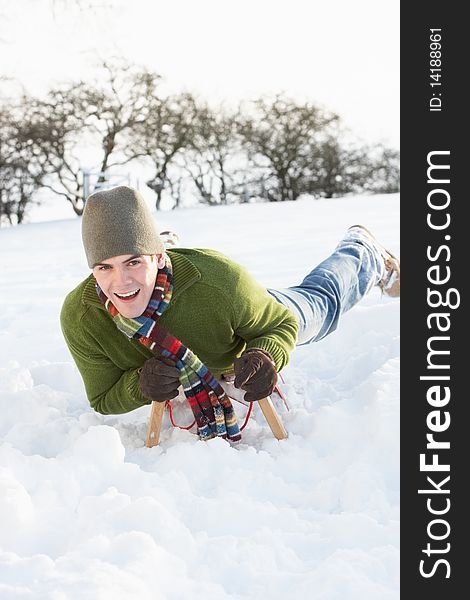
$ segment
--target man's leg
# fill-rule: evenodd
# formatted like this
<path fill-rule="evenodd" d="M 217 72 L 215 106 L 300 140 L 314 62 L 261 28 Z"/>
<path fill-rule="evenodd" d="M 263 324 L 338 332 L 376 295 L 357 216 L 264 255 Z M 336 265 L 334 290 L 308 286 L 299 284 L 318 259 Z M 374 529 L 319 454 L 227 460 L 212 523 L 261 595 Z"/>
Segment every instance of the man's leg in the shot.
<path fill-rule="evenodd" d="M 279 302 L 288 307 L 295 316 L 299 324 L 299 332 L 297 345 L 304 345 L 321 339 L 336 329 L 341 315 L 351 308 L 369 292 L 372 287 L 381 283 L 388 277 L 386 265 L 387 256 L 384 249 L 367 230 L 354 225 L 339 243 L 332 255 L 322 262 L 307 275 L 300 285 L 277 290 L 268 288 L 269 293 Z"/>

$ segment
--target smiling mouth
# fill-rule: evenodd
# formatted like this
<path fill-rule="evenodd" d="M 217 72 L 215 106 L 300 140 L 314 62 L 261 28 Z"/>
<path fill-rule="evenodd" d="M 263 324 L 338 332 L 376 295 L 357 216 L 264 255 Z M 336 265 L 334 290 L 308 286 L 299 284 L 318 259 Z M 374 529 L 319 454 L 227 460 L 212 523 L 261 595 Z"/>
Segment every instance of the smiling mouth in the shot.
<path fill-rule="evenodd" d="M 129 302 L 135 299 L 139 293 L 141 289 L 139 289 L 123 294 L 119 294 L 115 292 L 114 293 L 115 296 L 121 301 L 125 302 Z"/>

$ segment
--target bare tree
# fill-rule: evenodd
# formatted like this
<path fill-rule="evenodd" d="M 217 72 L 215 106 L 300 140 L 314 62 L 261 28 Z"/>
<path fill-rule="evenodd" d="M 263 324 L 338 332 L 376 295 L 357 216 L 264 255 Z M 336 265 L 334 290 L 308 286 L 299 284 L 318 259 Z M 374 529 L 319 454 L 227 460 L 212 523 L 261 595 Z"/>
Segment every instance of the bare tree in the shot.
<path fill-rule="evenodd" d="M 101 83 L 81 88 L 81 102 L 87 113 L 87 121 L 91 135 L 100 140 L 101 152 L 98 183 L 102 183 L 106 177 L 106 172 L 114 167 L 121 167 L 132 160 L 143 155 L 133 149 L 128 143 L 130 132 L 139 125 L 144 125 L 149 113 L 149 105 L 156 95 L 160 77 L 157 73 L 143 68 L 136 67 L 122 60 L 115 60 L 102 62 L 102 74 L 105 76 L 100 78 Z M 127 146 L 127 154 L 123 153 Z M 115 159 L 110 162 L 113 154 Z"/>
<path fill-rule="evenodd" d="M 11 224 L 21 224 L 28 208 L 34 201 L 34 194 L 41 187 L 45 173 L 44 158 L 41 153 L 38 153 L 33 141 L 36 135 L 35 123 L 28 118 L 27 108 L 30 104 L 30 99 L 24 95 L 17 103 L 10 105 L 4 103 L 0 109 L 0 222 L 7 222 Z"/>
<path fill-rule="evenodd" d="M 155 73 L 134 67 L 119 61 L 102 64 L 100 83 L 70 83 L 51 90 L 46 99 L 35 101 L 33 111 L 38 124 L 38 135 L 35 142 L 47 159 L 49 176 L 43 185 L 53 192 L 66 198 L 77 215 L 82 214 L 86 197 L 83 183 L 83 166 L 92 164 L 92 171 L 97 173 L 96 186 L 101 187 L 110 176 L 113 168 L 121 167 L 139 155 L 133 148 L 126 155 L 124 152 L 131 130 L 144 122 L 148 115 L 149 98 L 153 98 L 160 77 Z"/>
<path fill-rule="evenodd" d="M 364 190 L 376 193 L 392 193 L 400 191 L 400 155 L 398 151 L 378 144 L 370 154 L 372 155 L 371 161 L 371 167 L 364 183 Z"/>
<path fill-rule="evenodd" d="M 241 154 L 241 146 L 237 132 L 237 126 L 235 117 L 225 112 L 222 107 L 215 112 L 207 104 L 199 106 L 194 125 L 194 133 L 190 151 L 185 153 L 185 168 L 197 190 L 201 201 L 210 205 L 225 204 L 231 201 L 237 201 L 241 193 L 241 184 L 240 172 L 242 159 Z"/>
<path fill-rule="evenodd" d="M 170 191 L 172 186 L 172 168 L 175 164 L 176 157 L 191 144 L 193 133 L 193 125 L 197 110 L 195 98 L 189 92 L 165 97 L 152 96 L 148 98 L 144 120 L 136 125 L 129 134 L 129 142 L 126 149 L 126 153 L 129 157 L 146 156 L 154 171 L 154 176 L 146 183 L 156 194 L 156 209 L 160 208 L 164 190 Z"/>
<path fill-rule="evenodd" d="M 360 146 L 345 142 L 339 127 L 333 127 L 326 138 L 312 150 L 305 172 L 304 191 L 314 196 L 330 198 L 344 195 L 358 190 L 365 177 L 365 171 L 368 167 L 369 163 L 366 150 Z"/>
<path fill-rule="evenodd" d="M 296 200 L 305 190 L 305 169 L 313 153 L 313 149 L 319 145 L 326 136 L 328 127 L 338 121 L 339 117 L 333 113 L 329 113 L 309 103 L 299 104 L 279 94 L 272 100 L 262 98 L 251 104 L 249 116 L 241 116 L 239 122 L 239 130 L 250 155 L 253 167 L 261 170 L 262 175 L 259 179 L 259 195 L 270 201 Z"/>
<path fill-rule="evenodd" d="M 71 205 L 77 216 L 82 214 L 84 204 L 80 155 L 80 141 L 87 128 L 87 113 L 80 101 L 78 90 L 84 84 L 68 85 L 50 91 L 45 100 L 36 99 L 31 104 L 31 118 L 35 124 L 35 136 L 33 142 L 46 161 L 47 176 L 43 185 L 54 193 L 64 197 Z"/>
<path fill-rule="evenodd" d="M 253 111 L 249 117 L 240 117 L 240 130 L 252 159 L 252 168 L 259 169 L 259 175 L 249 182 L 250 195 L 254 193 L 270 201 L 294 200 L 304 193 L 327 198 L 366 191 L 385 192 L 398 190 L 399 160 L 398 153 L 380 146 L 369 147 L 352 142 L 350 134 L 345 131 L 338 116 L 324 111 L 310 104 L 299 104 L 278 95 L 272 102 L 262 98 L 255 103 Z"/>
<path fill-rule="evenodd" d="M 399 187 L 399 156 L 397 152 L 380 146 L 372 147 L 352 143 L 346 144 L 337 130 L 334 135 L 330 136 L 318 147 L 311 160 L 311 173 L 307 173 L 306 190 L 313 195 L 329 198 L 341 196 L 352 193 L 362 193 L 366 192 L 383 193 L 398 191 Z"/>

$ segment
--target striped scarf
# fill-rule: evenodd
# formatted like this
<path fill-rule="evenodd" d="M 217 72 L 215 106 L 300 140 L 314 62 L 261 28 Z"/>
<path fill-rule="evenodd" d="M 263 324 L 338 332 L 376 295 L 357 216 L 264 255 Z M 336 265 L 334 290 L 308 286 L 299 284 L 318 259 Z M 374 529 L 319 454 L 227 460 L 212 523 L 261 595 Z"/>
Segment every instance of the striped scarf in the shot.
<path fill-rule="evenodd" d="M 163 357 L 171 360 L 180 371 L 180 379 L 185 395 L 194 414 L 200 438 L 206 440 L 219 436 L 238 442 L 242 437 L 231 402 L 218 382 L 209 370 L 192 351 L 159 325 L 158 320 L 168 306 L 173 293 L 173 274 L 170 259 L 166 256 L 165 266 L 158 271 L 155 287 L 149 303 L 142 315 L 134 318 L 124 318 L 96 283 L 96 290 L 100 299 L 113 319 L 118 329 L 128 337 L 139 340 L 142 344 Z"/>

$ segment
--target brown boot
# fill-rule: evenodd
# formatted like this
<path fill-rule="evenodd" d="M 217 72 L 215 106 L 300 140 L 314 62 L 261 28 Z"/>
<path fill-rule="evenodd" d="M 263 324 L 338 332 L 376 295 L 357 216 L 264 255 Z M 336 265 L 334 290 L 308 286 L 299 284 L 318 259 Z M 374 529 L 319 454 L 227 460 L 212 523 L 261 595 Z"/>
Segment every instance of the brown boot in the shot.
<path fill-rule="evenodd" d="M 348 231 L 357 230 L 364 236 L 368 238 L 373 246 L 377 248 L 383 259 L 385 267 L 385 272 L 383 277 L 378 284 L 383 293 L 391 297 L 400 297 L 400 264 L 398 259 L 389 251 L 380 244 L 372 233 L 365 227 L 361 225 L 354 225 L 349 227 Z"/>

